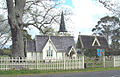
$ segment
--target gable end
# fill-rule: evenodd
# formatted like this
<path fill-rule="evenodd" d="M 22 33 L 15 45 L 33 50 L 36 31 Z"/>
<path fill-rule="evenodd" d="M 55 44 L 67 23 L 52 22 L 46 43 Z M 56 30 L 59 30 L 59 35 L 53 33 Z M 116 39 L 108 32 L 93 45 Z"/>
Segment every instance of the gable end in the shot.
<path fill-rule="evenodd" d="M 101 46 L 96 36 L 92 44 L 92 46 Z"/>

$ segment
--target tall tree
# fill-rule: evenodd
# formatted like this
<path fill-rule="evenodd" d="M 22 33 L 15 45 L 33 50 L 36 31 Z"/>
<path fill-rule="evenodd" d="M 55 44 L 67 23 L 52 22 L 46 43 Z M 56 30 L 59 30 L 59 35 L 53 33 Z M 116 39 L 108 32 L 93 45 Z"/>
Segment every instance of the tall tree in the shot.
<path fill-rule="evenodd" d="M 111 47 L 112 49 L 111 50 L 115 53 L 111 53 L 115 55 L 120 55 L 120 28 L 119 28 L 115 30 L 114 29 L 113 34 L 111 38 L 112 40 Z"/>
<path fill-rule="evenodd" d="M 111 52 L 112 50 L 111 54 L 115 54 L 113 53 L 117 54 L 119 52 L 120 48 L 120 22 L 119 18 L 114 16 L 110 17 L 108 16 L 104 16 L 106 17 L 101 18 L 99 22 L 98 20 L 98 24 L 95 26 L 96 27 L 92 29 L 92 32 L 95 34 L 101 35 L 105 36 L 108 41 L 108 43 L 109 43 L 111 47 Z"/>
<path fill-rule="evenodd" d="M 7 4 L 8 14 L 8 22 L 10 26 L 11 30 L 12 38 L 12 54 L 13 52 L 12 56 L 15 57 L 24 57 L 24 50 L 23 35 L 23 21 L 22 21 L 24 9 L 26 1 L 27 0 L 6 0 Z"/>
<path fill-rule="evenodd" d="M 109 43 L 109 39 L 110 40 L 113 35 L 114 37 L 113 32 L 114 34 L 115 30 L 119 30 L 120 28 L 120 22 L 119 18 L 115 17 L 116 16 L 108 17 L 110 16 L 106 16 L 102 18 L 101 18 L 99 22 L 98 20 L 97 26 L 96 24 L 95 28 L 92 29 L 92 32 L 95 34 L 101 35 L 105 36 Z"/>

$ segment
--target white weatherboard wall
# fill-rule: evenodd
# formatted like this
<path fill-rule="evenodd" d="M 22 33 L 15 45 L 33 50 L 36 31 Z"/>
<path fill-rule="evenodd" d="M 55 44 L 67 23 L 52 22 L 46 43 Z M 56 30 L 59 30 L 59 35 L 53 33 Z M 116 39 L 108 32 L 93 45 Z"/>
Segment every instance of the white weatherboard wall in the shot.
<path fill-rule="evenodd" d="M 27 52 L 27 59 L 34 59 L 32 60 L 38 59 L 42 59 L 42 53 L 38 52 Z"/>
<path fill-rule="evenodd" d="M 36 53 L 34 52 L 27 52 L 27 59 L 36 59 Z"/>
<path fill-rule="evenodd" d="M 57 52 L 57 59 L 63 59 L 65 57 L 65 53 L 63 52 Z"/>
<path fill-rule="evenodd" d="M 43 51 L 43 59 L 56 59 L 56 55 L 57 51 L 51 40 L 49 39 L 45 46 L 45 48 L 44 46 L 42 53 Z M 47 55 L 47 50 L 49 50 L 49 45 L 51 48 L 52 51 L 53 49 L 53 55 L 49 57 Z"/>

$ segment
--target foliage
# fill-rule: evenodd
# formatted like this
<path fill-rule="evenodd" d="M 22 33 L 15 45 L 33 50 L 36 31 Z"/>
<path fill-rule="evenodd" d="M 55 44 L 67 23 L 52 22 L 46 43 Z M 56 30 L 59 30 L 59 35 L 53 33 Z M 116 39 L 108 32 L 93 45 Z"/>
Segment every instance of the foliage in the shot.
<path fill-rule="evenodd" d="M 85 53 L 84 51 L 85 56 L 90 57 L 97 57 L 97 49 L 86 49 Z"/>
<path fill-rule="evenodd" d="M 111 54 L 112 55 L 120 54 L 119 52 L 120 48 L 120 22 L 119 18 L 115 17 L 116 16 L 108 17 L 110 16 L 106 16 L 100 19 L 95 27 L 95 28 L 92 29 L 92 32 L 97 35 L 100 35 L 105 36 L 107 40 L 111 47 L 109 51 L 112 51 Z"/>
<path fill-rule="evenodd" d="M 11 51 L 12 50 L 8 49 L 3 48 L 5 49 L 0 49 L 0 56 L 11 56 Z"/>

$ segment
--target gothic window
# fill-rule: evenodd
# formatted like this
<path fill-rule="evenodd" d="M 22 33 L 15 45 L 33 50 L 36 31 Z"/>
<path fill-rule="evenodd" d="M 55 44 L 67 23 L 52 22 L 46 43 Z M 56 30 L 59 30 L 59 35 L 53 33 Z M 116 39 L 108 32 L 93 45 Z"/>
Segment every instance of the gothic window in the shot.
<path fill-rule="evenodd" d="M 53 54 L 53 49 L 52 51 L 50 45 L 49 48 L 47 51 L 47 56 L 50 57 L 51 56 L 52 58 Z"/>
<path fill-rule="evenodd" d="M 47 56 L 49 56 L 49 50 L 47 50 Z"/>

